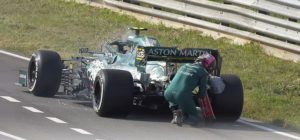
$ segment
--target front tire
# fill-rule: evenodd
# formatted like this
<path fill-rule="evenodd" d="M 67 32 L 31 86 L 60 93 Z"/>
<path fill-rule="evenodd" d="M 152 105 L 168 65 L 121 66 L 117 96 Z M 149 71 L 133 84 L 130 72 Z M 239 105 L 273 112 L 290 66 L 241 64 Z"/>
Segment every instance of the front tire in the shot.
<path fill-rule="evenodd" d="M 33 93 L 36 96 L 47 97 L 51 97 L 55 95 L 58 90 L 60 84 L 62 71 L 62 63 L 59 54 L 53 51 L 45 50 L 38 50 L 32 54 L 32 56 L 29 62 L 28 69 L 28 87 L 29 91 Z"/>
<path fill-rule="evenodd" d="M 107 69 L 103 69 L 98 72 L 94 85 L 93 102 L 93 107 L 95 111 L 98 115 L 103 117 L 118 116 L 126 116 L 131 110 L 133 102 L 133 79 L 130 73 L 126 71 L 121 70 Z"/>
<path fill-rule="evenodd" d="M 221 77 L 226 85 L 224 91 L 220 94 L 211 94 L 212 103 L 212 107 L 214 111 L 215 115 L 217 121 L 222 121 L 233 122 L 240 118 L 240 116 L 242 112 L 244 99 L 243 98 L 243 88 L 241 80 L 237 76 L 233 75 L 222 75 Z"/>

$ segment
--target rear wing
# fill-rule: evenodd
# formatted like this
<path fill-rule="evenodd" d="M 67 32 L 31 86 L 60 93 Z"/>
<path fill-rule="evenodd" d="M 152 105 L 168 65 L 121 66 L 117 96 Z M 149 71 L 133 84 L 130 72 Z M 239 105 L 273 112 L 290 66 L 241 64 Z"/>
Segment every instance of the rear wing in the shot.
<path fill-rule="evenodd" d="M 220 75 L 222 59 L 217 49 L 201 48 L 189 48 L 179 49 L 175 47 L 148 47 L 138 46 L 137 49 L 137 53 L 136 57 L 135 64 L 138 67 L 145 67 L 147 63 L 147 61 L 162 61 L 174 63 L 193 63 L 198 56 L 203 54 L 205 53 L 209 53 L 213 55 L 216 59 L 217 63 L 217 67 L 214 72 L 213 75 Z"/>

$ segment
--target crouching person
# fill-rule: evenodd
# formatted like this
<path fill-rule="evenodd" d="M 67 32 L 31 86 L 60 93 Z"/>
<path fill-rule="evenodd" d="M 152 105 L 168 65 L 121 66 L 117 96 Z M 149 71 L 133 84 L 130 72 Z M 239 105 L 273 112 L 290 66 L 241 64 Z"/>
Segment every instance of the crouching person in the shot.
<path fill-rule="evenodd" d="M 164 94 L 165 99 L 169 102 L 169 106 L 173 114 L 173 118 L 171 123 L 176 124 L 181 127 L 184 120 L 192 125 L 197 125 L 200 119 L 200 113 L 197 111 L 195 103 L 193 99 L 193 95 L 192 91 L 197 87 L 199 87 L 199 92 L 196 94 L 199 98 L 199 106 L 207 104 L 204 99 L 208 99 L 207 93 L 207 89 L 208 75 L 213 69 L 216 64 L 215 57 L 210 54 L 206 53 L 197 58 L 194 63 L 190 64 L 190 63 L 181 66 L 172 80 L 170 84 L 167 88 Z M 209 106 L 210 104 L 208 100 Z M 212 113 L 213 116 L 213 112 Z"/>

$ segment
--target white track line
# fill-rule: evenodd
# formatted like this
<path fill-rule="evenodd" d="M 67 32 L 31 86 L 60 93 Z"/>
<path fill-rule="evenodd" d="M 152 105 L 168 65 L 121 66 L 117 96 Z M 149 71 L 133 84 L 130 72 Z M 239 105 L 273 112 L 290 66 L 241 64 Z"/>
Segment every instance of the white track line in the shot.
<path fill-rule="evenodd" d="M 0 96 L 2 98 L 10 102 L 20 102 L 20 101 L 16 99 L 9 96 Z"/>
<path fill-rule="evenodd" d="M 20 55 L 14 54 L 6 51 L 0 50 L 0 53 L 4 54 L 17 58 L 28 61 L 31 59 Z"/>
<path fill-rule="evenodd" d="M 53 117 L 45 117 L 48 119 L 56 123 L 64 124 L 68 123 L 60 119 Z"/>
<path fill-rule="evenodd" d="M 93 134 L 85 130 L 78 128 L 69 128 L 81 134 L 86 135 L 93 135 Z"/>
<path fill-rule="evenodd" d="M 37 113 L 45 113 L 33 107 L 23 106 L 22 107 L 32 112 Z"/>
<path fill-rule="evenodd" d="M 2 135 L 10 138 L 16 140 L 27 140 L 25 139 L 14 135 L 1 131 L 0 130 L 0 135 Z"/>
<path fill-rule="evenodd" d="M 239 120 L 237 121 L 243 124 L 244 124 L 257 128 L 273 133 L 281 135 L 287 137 L 298 140 L 300 140 L 300 137 L 298 136 L 293 135 L 288 133 L 276 130 L 263 126 L 259 125 L 243 120 Z"/>

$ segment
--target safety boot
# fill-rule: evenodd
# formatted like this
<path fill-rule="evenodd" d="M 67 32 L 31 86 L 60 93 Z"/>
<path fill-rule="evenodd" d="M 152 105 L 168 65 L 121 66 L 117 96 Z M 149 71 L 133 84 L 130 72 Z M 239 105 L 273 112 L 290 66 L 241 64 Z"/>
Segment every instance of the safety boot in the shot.
<path fill-rule="evenodd" d="M 173 124 L 177 124 L 178 126 L 182 126 L 183 121 L 183 117 L 182 110 L 178 109 L 177 110 L 173 110 L 172 112 L 173 114 L 173 118 L 171 122 Z"/>

